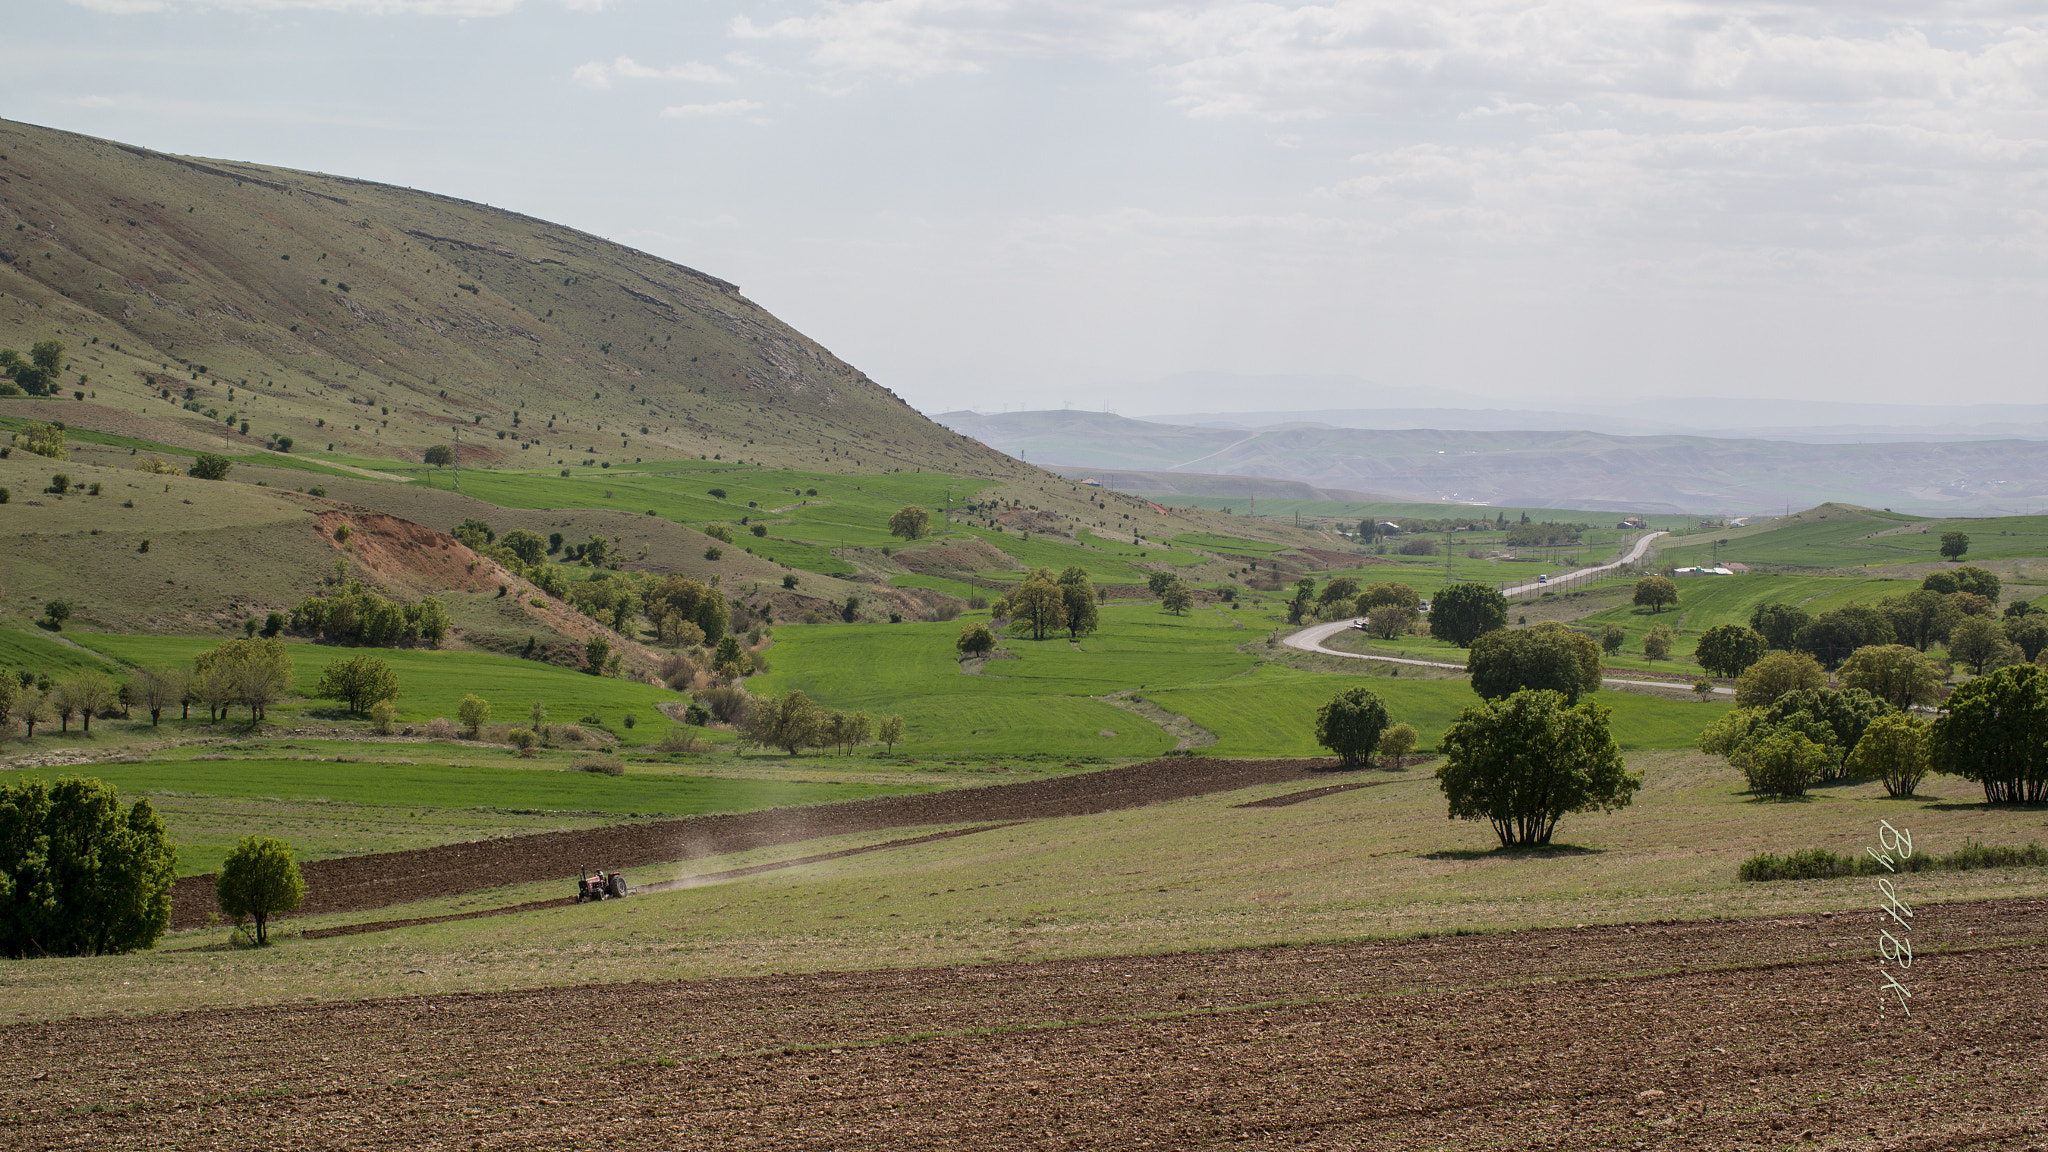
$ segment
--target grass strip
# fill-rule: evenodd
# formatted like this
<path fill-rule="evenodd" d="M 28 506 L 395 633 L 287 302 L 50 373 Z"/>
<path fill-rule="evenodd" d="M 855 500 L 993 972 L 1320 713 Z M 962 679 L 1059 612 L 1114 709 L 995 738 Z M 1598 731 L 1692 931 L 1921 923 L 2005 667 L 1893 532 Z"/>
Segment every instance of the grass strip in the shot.
<path fill-rule="evenodd" d="M 1891 872 L 1964 871 L 2008 867 L 2048 867 L 2048 849 L 2036 842 L 2021 848 L 1967 842 L 1961 849 L 1943 856 L 1914 856 L 1895 861 L 1892 868 L 1867 855 L 1839 855 L 1823 848 L 1802 849 L 1781 857 L 1771 853 L 1761 853 L 1744 862 L 1739 869 L 1739 879 L 1751 882 L 1823 879 L 1858 876 L 1884 875 Z"/>

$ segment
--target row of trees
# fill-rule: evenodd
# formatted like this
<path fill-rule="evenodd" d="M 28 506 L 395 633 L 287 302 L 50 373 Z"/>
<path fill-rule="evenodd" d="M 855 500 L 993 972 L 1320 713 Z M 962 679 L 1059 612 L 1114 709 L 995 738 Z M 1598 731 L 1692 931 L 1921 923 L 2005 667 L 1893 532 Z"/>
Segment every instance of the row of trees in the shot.
<path fill-rule="evenodd" d="M 1980 784 L 1991 803 L 2037 803 L 2048 799 L 2048 692 L 2048 670 L 2032 666 L 2011 666 L 1956 688 L 1941 713 L 1928 721 L 1906 711 L 1919 688 L 1907 681 L 1890 700 L 1871 687 L 1883 687 L 1879 660 L 1870 660 L 1845 670 L 1844 688 L 1830 688 L 1818 664 L 1798 654 L 1775 654 L 1749 670 L 1736 710 L 1703 731 L 1697 744 L 1703 752 L 1722 755 L 1742 771 L 1755 792 L 1793 797 L 1828 779 L 1876 776 L 1893 796 L 1911 796 L 1928 771 L 1951 773 Z M 1896 646 L 1914 659 L 1925 659 L 1904 646 Z"/>
<path fill-rule="evenodd" d="M 891 749 L 904 738 L 904 721 L 900 715 L 891 715 L 877 723 L 864 711 L 844 712 L 823 710 L 800 690 L 792 690 L 781 695 L 748 699 L 738 720 L 741 740 L 751 746 L 782 749 L 792 756 L 809 747 L 839 747 L 844 752 L 875 739 Z"/>
<path fill-rule="evenodd" d="M 453 622 L 444 604 L 432 596 L 411 604 L 402 604 L 365 587 L 357 580 L 330 597 L 309 597 L 292 610 L 288 624 L 295 632 L 320 638 L 327 643 L 352 646 L 387 647 L 422 645 L 435 648 L 447 637 Z"/>
<path fill-rule="evenodd" d="M 992 617 L 998 620 L 1009 618 L 1009 632 L 1039 640 L 1065 629 L 1072 640 L 1093 632 L 1099 627 L 1098 594 L 1085 569 L 1071 565 L 1055 576 L 1050 568 L 1042 567 L 1030 571 L 1022 583 L 1006 597 L 992 605 Z"/>

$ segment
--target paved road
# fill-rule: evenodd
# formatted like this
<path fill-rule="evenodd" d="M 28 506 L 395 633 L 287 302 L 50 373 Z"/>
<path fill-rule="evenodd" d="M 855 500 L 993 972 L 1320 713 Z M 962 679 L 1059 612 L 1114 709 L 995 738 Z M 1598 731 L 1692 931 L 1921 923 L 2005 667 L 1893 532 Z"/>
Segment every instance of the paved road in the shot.
<path fill-rule="evenodd" d="M 1553 581 L 1541 583 L 1534 582 L 1504 589 L 1502 595 L 1509 597 L 1547 589 L 1552 584 L 1560 584 L 1579 577 L 1594 575 L 1633 563 L 1640 559 L 1655 538 L 1669 533 L 1663 531 L 1647 532 L 1636 541 L 1630 552 L 1622 558 L 1603 565 L 1576 570 L 1559 576 Z"/>
<path fill-rule="evenodd" d="M 1323 646 L 1327 639 L 1352 627 L 1352 620 L 1347 619 L 1308 627 L 1283 638 L 1283 643 L 1291 648 L 1344 658 L 1372 660 L 1406 665 L 1465 671 L 1465 664 L 1341 651 Z M 1573 573 L 1596 573 L 1627 564 L 1639 559 L 1654 538 L 1666 533 L 1654 532 L 1645 534 L 1624 558 L 1607 564 Z M 1662 689 L 1689 693 L 1693 690 L 1689 684 L 1637 679 L 1603 678 L 1603 684 Z M 1537 589 L 1545 585 L 1531 584 L 1508 590 L 1505 595 Z M 1733 696 L 1733 689 L 1716 686 L 1715 694 Z"/>

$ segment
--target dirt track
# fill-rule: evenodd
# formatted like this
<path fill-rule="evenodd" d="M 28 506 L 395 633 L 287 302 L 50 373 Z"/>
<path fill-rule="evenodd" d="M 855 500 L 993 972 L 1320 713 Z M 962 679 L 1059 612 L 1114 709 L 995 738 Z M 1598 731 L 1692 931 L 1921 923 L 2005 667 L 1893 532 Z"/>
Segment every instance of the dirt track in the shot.
<path fill-rule="evenodd" d="M 1171 756 L 1134 766 L 1003 785 L 861 799 L 836 803 L 488 840 L 391 853 L 317 861 L 301 867 L 309 888 L 304 914 L 365 911 L 423 898 L 556 879 L 568 889 L 578 868 L 592 865 L 618 869 L 752 850 L 811 839 L 920 825 L 1017 820 L 1098 813 L 1271 782 L 1325 778 L 1335 767 L 1335 760 L 1244 761 Z M 204 926 L 217 909 L 211 875 L 180 879 L 173 893 L 173 929 Z"/>
<path fill-rule="evenodd" d="M 26 1024 L 0 1029 L 0 1142 L 31 1148 L 1108 1148 L 2042 1148 L 2048 1145 L 2048 900 L 1919 907 L 1912 1018 L 1878 1015 L 1871 955 L 1878 913 L 1534 931 L 1482 937 L 935 969 L 576 988 Z"/>

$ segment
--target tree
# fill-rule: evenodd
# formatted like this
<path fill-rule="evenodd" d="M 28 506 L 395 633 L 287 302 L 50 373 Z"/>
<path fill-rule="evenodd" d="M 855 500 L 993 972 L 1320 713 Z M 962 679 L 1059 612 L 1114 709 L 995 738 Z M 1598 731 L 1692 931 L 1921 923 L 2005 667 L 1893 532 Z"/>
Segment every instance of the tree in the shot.
<path fill-rule="evenodd" d="M 1484 699 L 1501 699 L 1527 689 L 1547 689 L 1563 695 L 1568 705 L 1576 705 L 1581 697 L 1600 689 L 1603 657 L 1592 639 L 1557 622 L 1546 622 L 1529 629 L 1501 629 L 1482 635 L 1471 644 L 1467 662 L 1473 690 Z"/>
<path fill-rule="evenodd" d="M 1436 774 L 1453 818 L 1490 821 L 1503 847 L 1549 844 L 1556 824 L 1566 813 L 1619 810 L 1629 805 L 1643 778 L 1626 770 L 1621 753 L 1608 728 L 1608 710 L 1589 700 L 1572 707 L 1555 691 L 1527 690 L 1465 710 L 1438 743 L 1445 760 Z"/>
<path fill-rule="evenodd" d="M 438 469 L 456 463 L 456 455 L 451 446 L 444 444 L 436 444 L 428 447 L 423 454 L 423 462 Z"/>
<path fill-rule="evenodd" d="M 1296 582 L 1294 595 L 1288 605 L 1287 618 L 1289 625 L 1299 625 L 1304 621 L 1314 603 L 1315 582 L 1313 578 L 1304 576 Z M 1155 595 L 1164 596 L 1164 590 L 1178 580 L 1177 576 L 1173 576 Z"/>
<path fill-rule="evenodd" d="M 1096 592 L 1086 570 L 1078 566 L 1069 566 L 1060 573 L 1057 581 L 1065 603 L 1065 625 L 1072 639 L 1094 632 L 1100 626 Z"/>
<path fill-rule="evenodd" d="M 768 697 L 756 701 L 749 710 L 742 739 L 756 747 L 782 747 L 791 756 L 798 755 L 801 748 L 820 744 L 825 716 L 803 691 L 793 689 L 779 697 Z"/>
<path fill-rule="evenodd" d="M 288 649 L 280 638 L 231 639 L 195 657 L 195 693 L 210 704 L 210 720 L 216 710 L 224 716 L 228 704 L 238 702 L 251 707 L 251 723 L 262 720 L 268 705 L 290 689 L 293 664 Z"/>
<path fill-rule="evenodd" d="M 0 784 L 0 954 L 8 957 L 105 955 L 154 946 L 169 925 L 177 852 L 165 828 L 147 800 L 138 800 L 124 811 L 115 788 L 93 779 L 64 778 L 53 781 L 30 779 Z"/>
<path fill-rule="evenodd" d="M 1153 599 L 1161 598 L 1172 585 L 1178 582 L 1180 578 L 1177 572 L 1170 570 L 1153 572 L 1148 575 L 1147 580 L 1148 593 Z M 1312 585 L 1312 580 L 1308 582 Z"/>
<path fill-rule="evenodd" d="M 1815 742 L 1829 750 L 1829 768 L 1839 772 L 1871 723 L 1895 710 L 1887 702 L 1861 689 L 1808 688 L 1788 693 L 1757 711 L 1758 733 L 1787 728 L 1804 732 Z"/>
<path fill-rule="evenodd" d="M 1345 576 L 1331 579 L 1323 588 L 1318 597 L 1317 614 L 1319 618 L 1326 615 L 1342 613 L 1351 608 L 1360 593 L 1360 584 L 1355 578 Z"/>
<path fill-rule="evenodd" d="M 349 713 L 363 714 L 375 703 L 399 698 L 399 685 L 396 673 L 386 662 L 371 656 L 358 656 L 347 659 L 331 661 L 324 670 L 316 690 L 317 697 L 344 702 Z"/>
<path fill-rule="evenodd" d="M 1429 613 L 1430 635 L 1461 647 L 1469 647 L 1480 635 L 1505 627 L 1508 613 L 1507 602 L 1498 591 L 1487 585 L 1476 583 L 1459 583 L 1443 588 L 1432 601 Z"/>
<path fill-rule="evenodd" d="M 984 656 L 995 647 L 995 636 L 985 623 L 973 622 L 963 628 L 956 641 L 956 647 L 963 658 L 972 658 Z"/>
<path fill-rule="evenodd" d="M 1009 599 L 1012 620 L 1011 631 L 1021 634 L 1029 633 L 1034 640 L 1042 640 L 1065 625 L 1066 600 L 1064 593 L 1053 580 L 1049 569 L 1040 568 L 1032 571 Z"/>
<path fill-rule="evenodd" d="M 35 726 L 39 723 L 46 724 L 55 718 L 53 709 L 46 693 L 37 687 L 25 686 L 17 693 L 13 706 L 13 715 L 25 725 L 27 737 L 32 740 Z"/>
<path fill-rule="evenodd" d="M 224 480 L 233 466 L 231 461 L 223 455 L 208 453 L 202 453 L 197 456 L 193 464 L 188 468 L 187 474 L 192 477 L 212 481 Z"/>
<path fill-rule="evenodd" d="M 1416 610 L 1397 604 L 1380 604 L 1372 609 L 1366 617 L 1368 634 L 1383 640 L 1393 640 L 1413 630 L 1417 619 Z"/>
<path fill-rule="evenodd" d="M 1856 650 L 1840 669 L 1843 687 L 1862 690 L 1898 709 L 1938 703 L 1949 670 L 1944 662 L 1924 655 L 1909 644 L 1869 646 Z"/>
<path fill-rule="evenodd" d="M 1657 624 L 1649 629 L 1643 638 L 1643 649 L 1647 659 L 1654 660 L 1668 658 L 1670 650 L 1675 640 L 1675 633 L 1669 625 Z"/>
<path fill-rule="evenodd" d="M 31 396 L 55 395 L 64 362 L 65 345 L 53 339 L 38 342 L 32 346 L 29 359 L 25 360 L 14 349 L 0 349 L 0 374 L 11 376 L 21 392 Z M 0 392 L 10 396 L 14 392 Z"/>
<path fill-rule="evenodd" d="M 22 431 L 14 435 L 13 440 L 27 451 L 54 460 L 65 460 L 69 454 L 65 445 L 65 430 L 61 425 L 38 422 L 27 422 Z"/>
<path fill-rule="evenodd" d="M 1944 640 L 1961 613 L 1948 596 L 1923 588 L 1902 595 L 1885 598 L 1878 603 L 1878 608 L 1886 614 L 1896 640 L 1924 652 L 1931 643 Z"/>
<path fill-rule="evenodd" d="M 2048 670 L 2029 665 L 2015 665 L 1959 686 L 1947 700 L 1947 710 L 1932 723 L 1930 750 L 1934 769 L 1982 784 L 1987 803 L 2039 803 L 2048 799 L 2048 734 Z"/>
<path fill-rule="evenodd" d="M 1184 583 L 1177 582 L 1161 597 L 1162 607 L 1177 616 L 1181 615 L 1193 607 L 1194 599 L 1193 591 Z"/>
<path fill-rule="evenodd" d="M 1827 687 L 1828 675 L 1809 654 L 1778 652 L 1766 656 L 1737 677 L 1737 705 L 1745 708 L 1769 705 L 1787 693 L 1804 689 L 1819 689 Z"/>
<path fill-rule="evenodd" d="M 1661 612 L 1663 606 L 1678 604 L 1679 598 L 1677 586 L 1670 578 L 1658 575 L 1648 575 L 1639 579 L 1634 586 L 1633 603 L 1638 606 L 1651 606 L 1654 612 Z"/>
<path fill-rule="evenodd" d="M 1864 630 L 1856 619 L 1837 611 L 1824 613 L 1799 631 L 1795 644 L 1796 650 L 1812 656 L 1827 670 L 1834 671 L 1866 640 Z"/>
<path fill-rule="evenodd" d="M 489 721 L 491 709 L 488 702 L 473 694 L 465 694 L 458 706 L 458 719 L 468 730 L 471 740 L 479 737 L 481 726 Z"/>
<path fill-rule="evenodd" d="M 892 715 L 882 720 L 878 728 L 877 739 L 884 744 L 892 751 L 895 744 L 903 742 L 904 734 L 904 722 L 901 715 Z"/>
<path fill-rule="evenodd" d="M 1362 687 L 1353 687 L 1338 694 L 1318 710 L 1314 734 L 1319 744 L 1336 754 L 1344 767 L 1356 767 L 1376 750 L 1391 721 L 1381 697 Z"/>
<path fill-rule="evenodd" d="M 1762 658 L 1767 650 L 1765 638 L 1755 629 L 1735 624 L 1724 624 L 1710 628 L 1699 637 L 1695 652 L 1695 660 L 1705 669 L 1716 676 L 1734 678 Z"/>
<path fill-rule="evenodd" d="M 522 529 L 515 529 L 505 534 L 502 542 L 523 564 L 532 565 L 541 563 L 546 557 L 546 541 L 538 532 Z"/>
<path fill-rule="evenodd" d="M 1402 607 L 1416 613 L 1420 612 L 1420 595 L 1412 586 L 1398 581 L 1387 581 L 1369 585 L 1360 591 L 1355 603 L 1355 610 L 1358 615 L 1367 616 L 1376 608 L 1389 605 Z"/>
<path fill-rule="evenodd" d="M 1940 554 L 1945 560 L 1958 561 L 1967 553 L 1969 546 L 1969 535 L 1959 530 L 1944 532 L 1940 538 Z"/>
<path fill-rule="evenodd" d="M 586 641 L 585 650 L 586 666 L 584 670 L 589 674 L 595 676 L 602 676 L 610 655 L 610 645 L 608 640 L 600 635 L 593 635 Z"/>
<path fill-rule="evenodd" d="M 1928 724 L 1906 713 L 1878 717 L 1865 732 L 1845 766 L 1849 776 L 1879 778 L 1893 797 L 1912 797 L 1928 770 Z"/>
<path fill-rule="evenodd" d="M 1802 796 L 1812 786 L 1826 779 L 1833 769 L 1834 757 L 1828 748 L 1799 731 L 1774 730 L 1730 758 L 1742 771 L 1752 790 L 1761 795 L 1784 797 Z"/>
<path fill-rule="evenodd" d="M 453 537 L 466 546 L 474 550 L 480 551 L 495 541 L 496 537 L 494 529 L 488 522 L 476 517 L 467 517 L 450 533 Z"/>
<path fill-rule="evenodd" d="M 1961 592 L 1968 592 L 1985 597 L 1995 603 L 2002 597 L 2002 583 L 1996 575 L 1981 567 L 1973 565 L 1963 565 L 1952 569 L 1930 572 L 1923 580 L 1922 588 L 1946 595 Z"/>
<path fill-rule="evenodd" d="M 90 735 L 92 718 L 114 702 L 116 689 L 113 682 L 106 674 L 94 669 L 86 669 L 78 672 L 66 683 L 67 697 L 80 712 L 85 734 Z"/>
<path fill-rule="evenodd" d="M 72 605 L 65 599 L 53 599 L 45 603 L 44 610 L 44 617 L 52 626 L 52 630 L 61 630 L 62 624 L 72 616 Z"/>
<path fill-rule="evenodd" d="M 2031 614 L 2006 616 L 2001 623 L 2008 640 L 2017 647 L 2027 663 L 2035 661 L 2044 650 L 2048 650 L 2048 617 L 2038 612 Z"/>
<path fill-rule="evenodd" d="M 232 918 L 238 926 L 245 920 L 254 920 L 257 945 L 267 945 L 267 925 L 271 917 L 297 910 L 302 905 L 307 889 L 290 844 L 279 839 L 253 835 L 243 838 L 227 856 L 215 881 L 217 901 L 222 914 Z"/>
<path fill-rule="evenodd" d="M 927 509 L 916 505 L 905 505 L 890 517 L 889 528 L 892 535 L 910 541 L 920 539 L 929 534 L 930 515 Z"/>
<path fill-rule="evenodd" d="M 1602 627 L 1600 642 L 1603 653 L 1609 656 L 1619 654 L 1625 642 L 1626 632 L 1621 627 L 1611 624 L 1607 624 Z"/>
<path fill-rule="evenodd" d="M 1404 767 L 1405 759 L 1414 751 L 1417 741 L 1417 732 L 1411 724 L 1397 723 L 1388 728 L 1381 736 L 1377 750 L 1383 761 L 1390 761 L 1393 768 Z"/>
<path fill-rule="evenodd" d="M 1765 637 L 1768 646 L 1773 650 L 1792 651 L 1799 631 L 1811 622 L 1811 615 L 1794 605 L 1775 602 L 1761 605 L 1753 611 L 1749 621 L 1751 627 Z"/>
<path fill-rule="evenodd" d="M 1971 616 L 1964 619 L 1951 629 L 1947 647 L 1951 657 L 1971 666 L 1973 673 L 1982 675 L 1987 668 L 2017 662 L 2010 658 L 2018 654 L 1998 623 L 1983 617 Z"/>

